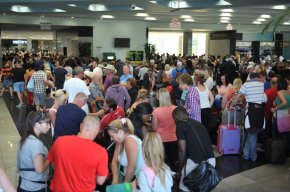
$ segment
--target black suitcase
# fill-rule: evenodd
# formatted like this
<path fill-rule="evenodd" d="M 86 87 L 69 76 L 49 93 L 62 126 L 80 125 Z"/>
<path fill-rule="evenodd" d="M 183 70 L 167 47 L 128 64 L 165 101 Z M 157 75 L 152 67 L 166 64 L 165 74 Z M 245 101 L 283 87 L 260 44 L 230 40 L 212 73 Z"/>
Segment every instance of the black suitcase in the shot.
<path fill-rule="evenodd" d="M 275 164 L 281 164 L 285 162 L 287 157 L 287 154 L 286 145 L 285 141 L 279 138 L 272 138 L 267 140 L 266 149 L 266 157 L 269 162 Z"/>

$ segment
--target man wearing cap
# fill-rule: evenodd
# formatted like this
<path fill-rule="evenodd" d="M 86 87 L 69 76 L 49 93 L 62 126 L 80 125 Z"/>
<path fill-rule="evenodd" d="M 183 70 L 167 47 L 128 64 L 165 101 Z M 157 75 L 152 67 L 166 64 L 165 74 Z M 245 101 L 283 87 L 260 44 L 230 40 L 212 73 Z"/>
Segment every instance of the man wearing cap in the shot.
<path fill-rule="evenodd" d="M 246 114 L 245 127 L 247 131 L 247 137 L 244 148 L 243 153 L 243 158 L 247 160 L 256 161 L 257 157 L 256 143 L 257 141 L 257 135 L 264 127 L 264 118 L 265 104 L 267 101 L 267 97 L 264 93 L 264 84 L 259 81 L 259 73 L 253 72 L 249 75 L 250 81 L 243 84 L 236 98 L 232 103 L 231 106 L 234 106 L 239 99 L 241 95 L 245 95 L 246 100 L 248 108 Z"/>
<path fill-rule="evenodd" d="M 107 88 L 108 88 L 112 85 L 113 85 L 112 81 L 113 77 L 116 72 L 116 70 L 114 66 L 110 64 L 108 64 L 105 68 L 104 66 L 104 71 L 106 74 L 106 78 L 104 82 L 104 89 L 106 92 Z"/>

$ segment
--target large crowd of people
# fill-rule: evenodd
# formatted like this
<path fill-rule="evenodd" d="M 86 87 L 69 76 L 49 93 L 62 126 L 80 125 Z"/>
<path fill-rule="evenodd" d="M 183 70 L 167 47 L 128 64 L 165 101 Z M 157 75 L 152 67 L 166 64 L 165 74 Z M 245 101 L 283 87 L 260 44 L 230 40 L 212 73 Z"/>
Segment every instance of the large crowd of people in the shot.
<path fill-rule="evenodd" d="M 212 166 L 216 165 L 212 144 L 216 145 L 218 125 L 236 122 L 238 126 L 246 129 L 247 136 L 243 150 L 243 159 L 251 161 L 257 161 L 257 142 L 263 143 L 274 135 L 286 140 L 289 153 L 290 147 L 290 124 L 276 123 L 290 119 L 290 62 L 274 55 L 261 58 L 260 62 L 254 62 L 251 57 L 238 59 L 234 56 L 218 57 L 212 56 L 178 56 L 166 54 L 156 54 L 153 59 L 136 66 L 127 57 L 124 62 L 119 59 L 105 62 L 96 58 L 87 58 L 65 57 L 61 54 L 51 53 L 45 55 L 39 53 L 20 52 L 16 53 L 8 52 L 3 54 L 3 63 L 0 76 L 2 83 L 1 98 L 5 89 L 9 87 L 9 96 L 13 100 L 15 91 L 19 102 L 16 108 L 25 108 L 29 111 L 26 124 L 27 129 L 20 142 L 17 165 L 20 174 L 18 191 L 46 191 L 47 187 L 54 191 L 94 191 L 97 186 L 105 183 L 114 184 L 129 182 L 133 191 L 147 191 L 155 189 L 159 191 L 170 191 L 175 182 L 180 191 L 189 191 L 182 179 L 200 163 L 207 160 Z M 39 138 L 40 134 L 49 133 L 53 139 L 49 151 Z M 47 106 L 47 97 L 55 97 L 53 106 Z M 53 165 L 53 177 L 48 179 L 49 164 Z M 228 110 L 236 110 L 236 116 L 227 117 Z M 196 136 L 202 141 L 203 147 L 196 141 Z M 111 139 L 115 144 L 115 149 L 111 150 Z M 204 148 L 207 152 L 207 156 L 200 150 Z M 283 118 L 279 116 L 280 112 L 285 112 Z M 47 185 L 47 179 L 51 180 L 50 186 Z"/>

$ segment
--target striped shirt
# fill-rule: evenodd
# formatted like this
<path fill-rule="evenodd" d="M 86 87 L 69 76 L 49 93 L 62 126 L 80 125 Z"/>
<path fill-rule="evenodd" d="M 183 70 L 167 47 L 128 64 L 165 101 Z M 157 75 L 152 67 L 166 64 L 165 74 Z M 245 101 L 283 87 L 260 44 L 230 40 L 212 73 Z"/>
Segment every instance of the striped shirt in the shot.
<path fill-rule="evenodd" d="M 243 84 L 239 92 L 240 94 L 245 95 L 247 103 L 255 103 L 259 104 L 263 103 L 267 101 L 267 97 L 264 93 L 264 83 L 256 81 L 251 81 Z"/>
<path fill-rule="evenodd" d="M 200 100 L 198 92 L 195 88 L 196 87 L 192 87 L 187 90 L 187 94 L 185 100 L 185 108 L 187 111 L 189 115 L 189 117 L 197 121 L 201 122 L 201 109 Z"/>

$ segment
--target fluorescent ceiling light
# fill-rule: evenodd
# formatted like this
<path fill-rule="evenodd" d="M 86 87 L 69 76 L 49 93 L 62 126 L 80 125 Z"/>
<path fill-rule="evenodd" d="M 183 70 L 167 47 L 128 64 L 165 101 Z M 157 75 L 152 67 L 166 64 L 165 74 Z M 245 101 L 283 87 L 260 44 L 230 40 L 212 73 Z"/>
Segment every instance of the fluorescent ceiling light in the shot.
<path fill-rule="evenodd" d="M 183 20 L 186 22 L 194 22 L 195 20 L 191 18 L 188 18 Z"/>
<path fill-rule="evenodd" d="M 18 5 L 14 5 L 11 7 L 11 11 L 16 12 L 24 13 L 25 12 L 31 12 L 30 8 L 28 6 Z"/>
<path fill-rule="evenodd" d="M 264 14 L 259 17 L 263 18 L 268 19 L 266 18 L 271 18 L 271 15 Z"/>
<path fill-rule="evenodd" d="M 146 17 L 145 20 L 156 20 L 156 18 L 154 17 Z"/>
<path fill-rule="evenodd" d="M 148 2 L 156 4 L 158 2 L 156 1 L 150 1 Z"/>
<path fill-rule="evenodd" d="M 283 22 L 283 25 L 290 25 L 290 22 Z"/>
<path fill-rule="evenodd" d="M 220 16 L 223 17 L 231 17 L 233 15 L 230 13 L 221 13 Z"/>
<path fill-rule="evenodd" d="M 41 15 L 42 18 L 46 17 L 44 16 L 46 15 Z"/>
<path fill-rule="evenodd" d="M 188 8 L 191 6 L 185 1 L 173 0 L 168 2 L 168 7 L 176 9 L 181 8 Z"/>
<path fill-rule="evenodd" d="M 219 6 L 226 5 L 232 5 L 232 4 L 228 2 L 223 0 L 220 0 L 215 4 Z"/>
<path fill-rule="evenodd" d="M 277 6 L 273 6 L 272 9 L 277 9 L 282 10 L 288 8 L 284 5 L 275 5 Z"/>
<path fill-rule="evenodd" d="M 185 19 L 190 19 L 192 17 L 189 15 L 181 15 L 180 18 Z"/>
<path fill-rule="evenodd" d="M 72 7 L 76 7 L 76 4 L 68 4 L 68 6 Z"/>
<path fill-rule="evenodd" d="M 102 15 L 101 18 L 109 19 L 113 19 L 115 17 L 111 15 Z"/>
<path fill-rule="evenodd" d="M 220 20 L 231 20 L 231 18 L 229 17 L 221 17 Z"/>
<path fill-rule="evenodd" d="M 262 23 L 259 21 L 254 21 L 253 24 L 257 24 L 258 25 Z"/>
<path fill-rule="evenodd" d="M 59 9 L 54 9 L 53 12 L 67 12 L 65 10 Z"/>
<path fill-rule="evenodd" d="M 135 16 L 144 17 L 148 17 L 148 14 L 146 13 L 136 13 Z"/>
<path fill-rule="evenodd" d="M 107 11 L 107 7 L 106 9 L 105 5 L 101 4 L 91 4 L 90 6 L 89 4 L 88 10 L 93 11 Z"/>
<path fill-rule="evenodd" d="M 257 21 L 264 22 L 262 21 L 266 21 L 266 19 L 262 18 L 258 18 Z"/>
<path fill-rule="evenodd" d="M 229 20 L 221 20 L 220 23 L 229 23 Z"/>
<path fill-rule="evenodd" d="M 232 9 L 221 9 L 220 12 L 230 13 L 235 11 Z"/>
<path fill-rule="evenodd" d="M 72 16 L 69 18 L 73 19 L 76 18 Z"/>

